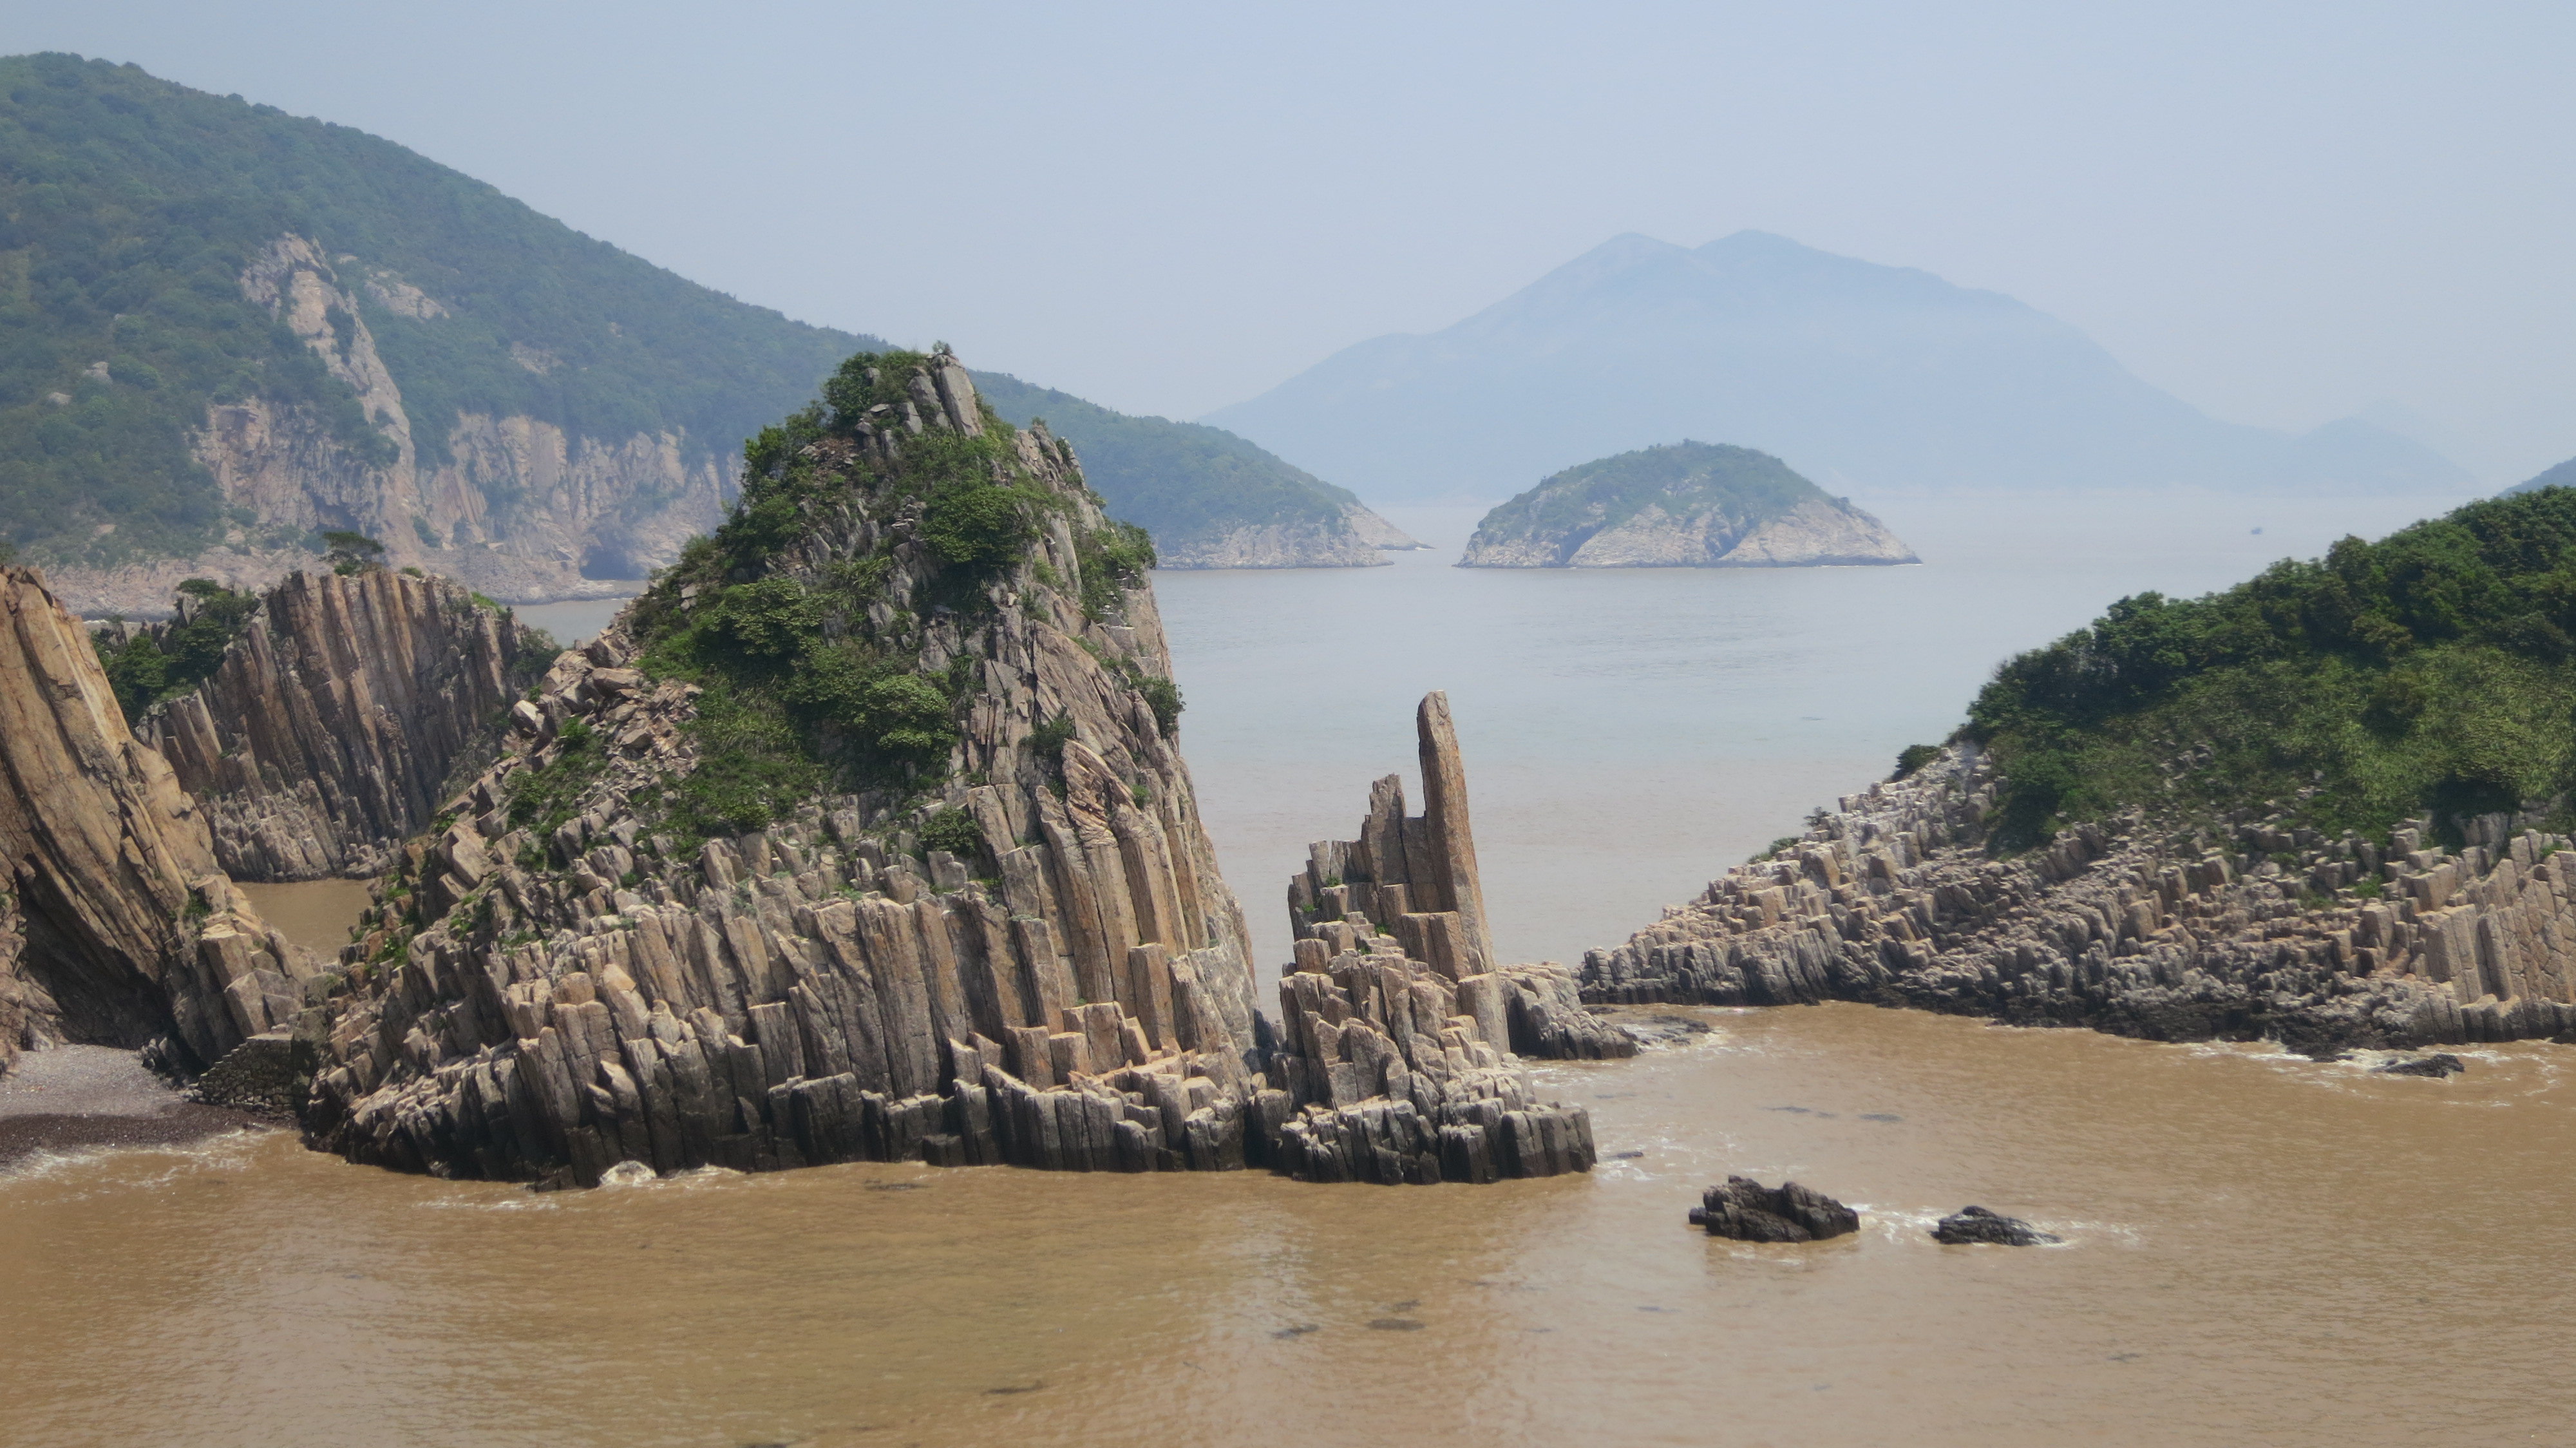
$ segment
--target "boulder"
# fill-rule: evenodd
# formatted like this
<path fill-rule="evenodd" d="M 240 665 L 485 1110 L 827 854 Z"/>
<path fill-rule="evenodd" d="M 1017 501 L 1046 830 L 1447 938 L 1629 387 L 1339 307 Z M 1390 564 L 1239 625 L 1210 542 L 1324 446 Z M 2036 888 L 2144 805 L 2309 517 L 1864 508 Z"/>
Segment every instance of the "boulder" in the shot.
<path fill-rule="evenodd" d="M 2373 1074 L 2425 1077 L 2438 1079 L 2465 1072 L 2465 1065 L 2459 1057 L 2450 1053 L 2436 1052 L 2391 1060 L 2377 1068 Z"/>
<path fill-rule="evenodd" d="M 1771 1189 L 1749 1178 L 1730 1176 L 1724 1185 L 1707 1188 L 1702 1206 L 1690 1210 L 1689 1223 L 1703 1227 L 1710 1235 L 1755 1242 L 1795 1242 L 1825 1239 L 1858 1231 L 1859 1214 L 1842 1203 L 1792 1181 Z"/>
<path fill-rule="evenodd" d="M 1958 1213 L 1940 1219 L 1930 1231 L 1936 1241 L 1952 1245 L 1984 1243 L 2011 1246 L 2024 1246 L 2060 1243 L 2061 1237 L 2038 1229 L 2023 1220 L 1997 1214 L 1981 1206 L 1971 1205 L 1962 1208 Z"/>

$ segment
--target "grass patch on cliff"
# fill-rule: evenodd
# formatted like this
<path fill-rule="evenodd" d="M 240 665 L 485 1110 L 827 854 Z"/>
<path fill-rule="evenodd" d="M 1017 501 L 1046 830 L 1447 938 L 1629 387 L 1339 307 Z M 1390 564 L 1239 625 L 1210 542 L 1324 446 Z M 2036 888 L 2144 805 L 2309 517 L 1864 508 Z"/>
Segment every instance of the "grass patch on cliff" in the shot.
<path fill-rule="evenodd" d="M 2132 804 L 2197 817 L 2278 805 L 2317 829 L 2381 837 L 2398 819 L 2429 813 L 2446 832 L 2468 816 L 2563 800 L 2576 790 L 2576 490 L 2553 488 L 2473 504 L 2372 543 L 2346 537 L 2321 560 L 2280 562 L 2245 584 L 2195 600 L 2170 600 L 2152 593 L 2121 600 L 2087 628 L 2007 662 L 1975 700 L 1964 733 L 1991 748 L 2006 782 L 1991 823 L 1998 848 L 2028 848 L 2068 821 L 2101 818 Z"/>

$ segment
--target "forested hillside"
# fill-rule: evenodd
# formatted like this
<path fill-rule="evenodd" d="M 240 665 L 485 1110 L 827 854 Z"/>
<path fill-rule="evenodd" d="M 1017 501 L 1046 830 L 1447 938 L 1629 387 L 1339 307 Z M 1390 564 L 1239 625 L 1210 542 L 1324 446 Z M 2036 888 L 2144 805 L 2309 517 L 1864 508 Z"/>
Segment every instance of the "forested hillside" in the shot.
<path fill-rule="evenodd" d="M 2399 819 L 2429 812 L 2440 831 L 2469 816 L 2520 809 L 2563 814 L 2576 783 L 2576 489 L 2554 487 L 2478 502 L 2373 543 L 2347 537 L 2318 561 L 2282 561 L 2247 583 L 2198 600 L 2169 600 L 2151 592 L 2121 601 L 2089 627 L 2007 663 L 1974 702 L 1965 733 L 1991 747 L 2007 782 L 1997 823 L 2005 847 L 2033 844 L 2059 823 L 2100 819 L 2130 804 L 2187 816 L 2276 808 L 2331 835 L 2350 828 L 2377 837 Z"/>
<path fill-rule="evenodd" d="M 260 251 L 285 234 L 310 238 L 360 304 L 360 317 L 333 316 L 343 352 L 359 319 L 396 380 L 423 464 L 442 463 L 457 413 L 534 417 L 589 440 L 672 433 L 699 456 L 729 458 L 752 430 L 805 397 L 840 358 L 871 343 L 719 295 L 544 216 L 482 183 L 366 133 L 162 82 L 133 67 L 40 54 L 0 59 L 0 531 L 38 558 L 108 564 L 136 554 L 191 552 L 220 536 L 226 502 L 191 448 L 209 405 L 259 396 L 312 409 L 361 460 L 388 463 L 391 444 L 312 348 L 246 295 L 240 278 Z"/>

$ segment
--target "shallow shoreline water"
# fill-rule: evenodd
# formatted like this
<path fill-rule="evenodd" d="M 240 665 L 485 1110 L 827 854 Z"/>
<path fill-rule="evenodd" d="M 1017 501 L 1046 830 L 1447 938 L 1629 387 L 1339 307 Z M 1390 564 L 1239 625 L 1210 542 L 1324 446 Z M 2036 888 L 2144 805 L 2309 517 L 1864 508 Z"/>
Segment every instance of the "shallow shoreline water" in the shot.
<path fill-rule="evenodd" d="M 1592 1176 L 1474 1188 L 1316 1187 L 1253 1174 L 1123 1177 L 865 1164 L 749 1178 L 721 1173 L 554 1195 L 353 1169 L 272 1136 L 58 1162 L 0 1183 L 0 1280 L 15 1301 L 83 1301 L 78 1318 L 0 1323 L 18 1431 L 42 1443 L 984 1443 L 1010 1437 L 1077 1445 L 1227 1439 L 1251 1420 L 1294 1442 L 1867 1444 L 2547 1442 L 2568 1431 L 2553 1307 L 2576 1282 L 2576 1219 L 2556 1211 L 2572 1129 L 2564 1067 L 2545 1047 L 2480 1051 L 2456 1081 L 2399 1080 L 2248 1047 L 2175 1047 L 1837 1004 L 1699 1015 L 1714 1031 L 1632 1062 L 1543 1067 L 1542 1089 L 1592 1106 L 1606 1160 Z M 1700 1186 L 1729 1172 L 1804 1180 L 1862 1208 L 1858 1237 L 1781 1248 L 1711 1240 L 1682 1221 Z M 1938 1247 L 1930 1221 L 1974 1201 L 2067 1236 L 2053 1248 Z"/>
<path fill-rule="evenodd" d="M 1259 1435 L 1305 1444 L 2188 1445 L 2564 1441 L 2560 1304 L 2576 1285 L 2576 1104 L 2562 1047 L 2473 1049 L 2466 1077 L 2414 1081 L 2241 1045 L 2170 1046 L 1853 1005 L 1752 1011 L 1681 1010 L 1713 1029 L 1633 1061 L 1540 1066 L 1540 1094 L 1589 1105 L 1604 1160 L 1591 1176 L 1478 1187 L 1314 1187 L 1254 1173 L 1128 1177 L 860 1164 L 748 1178 L 717 1172 L 549 1195 L 349 1167 L 278 1134 L 228 1134 L 182 1148 L 40 1153 L 0 1176 L 0 1299 L 78 1309 L 0 1314 L 9 1434 L 43 1443 L 937 1444 L 1182 1442 Z M 1347 834 L 1369 777 L 1411 767 L 1411 701 L 1444 686 L 1458 709 L 1496 933 L 1507 955 L 1560 957 L 1619 938 L 1821 801 L 1874 778 L 1898 746 L 1944 733 L 1990 665 L 2143 586 L 2195 593 L 2365 525 L 2348 505 L 2236 502 L 2051 517 L 1874 510 L 1928 559 L 1923 568 L 1548 576 L 1444 569 L 1451 549 L 1344 574 L 1161 574 L 1200 802 L 1271 970 L 1286 955 L 1277 891 L 1308 840 Z M 1710 1240 L 1683 1221 L 1702 1187 L 1731 1173 L 1800 1180 L 1864 1210 L 1858 1237 L 1784 1248 Z M 1939 1247 L 1930 1222 L 1974 1202 L 2066 1236 L 2049 1248 Z"/>

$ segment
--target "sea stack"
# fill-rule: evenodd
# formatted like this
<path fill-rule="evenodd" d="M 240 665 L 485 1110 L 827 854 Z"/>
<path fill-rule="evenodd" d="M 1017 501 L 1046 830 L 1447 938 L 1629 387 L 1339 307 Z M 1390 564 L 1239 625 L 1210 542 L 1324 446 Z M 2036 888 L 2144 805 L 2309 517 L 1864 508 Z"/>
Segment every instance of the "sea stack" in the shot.
<path fill-rule="evenodd" d="M 1873 516 L 1824 491 L 1768 454 L 1744 448 L 1687 441 L 1609 457 L 1565 470 L 1492 510 L 1480 523 L 1458 565 L 1464 567 L 1785 567 L 1918 563 L 1914 553 Z"/>

